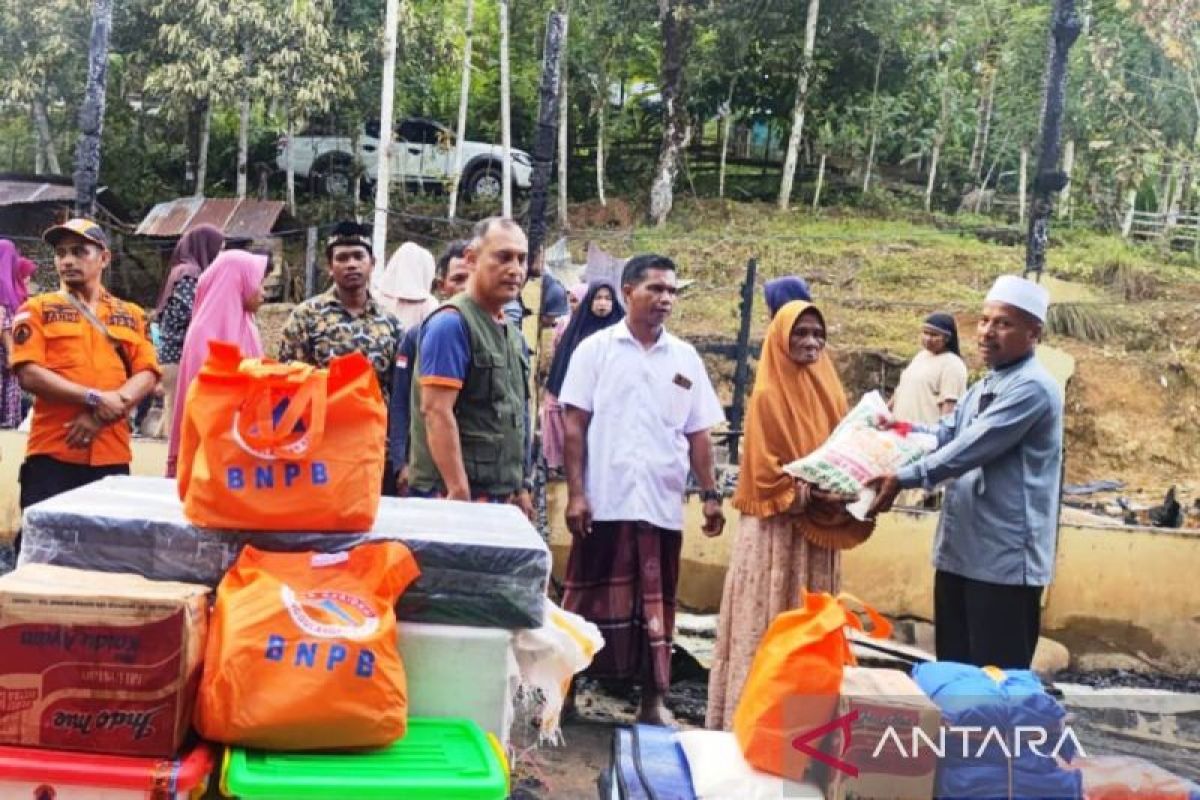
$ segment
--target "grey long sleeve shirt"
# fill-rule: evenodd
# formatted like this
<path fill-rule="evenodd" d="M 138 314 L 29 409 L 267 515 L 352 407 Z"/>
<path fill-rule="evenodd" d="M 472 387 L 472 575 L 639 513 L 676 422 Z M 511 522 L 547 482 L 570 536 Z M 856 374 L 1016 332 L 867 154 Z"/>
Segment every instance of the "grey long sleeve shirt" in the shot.
<path fill-rule="evenodd" d="M 1034 356 L 991 372 L 969 389 L 954 411 L 935 430 L 940 447 L 920 462 L 897 474 L 902 488 L 932 487 L 949 479 L 934 547 L 934 568 L 976 580 L 1009 585 L 1044 586 L 1050 583 L 1054 564 L 1062 466 L 1063 396 L 1057 383 Z"/>

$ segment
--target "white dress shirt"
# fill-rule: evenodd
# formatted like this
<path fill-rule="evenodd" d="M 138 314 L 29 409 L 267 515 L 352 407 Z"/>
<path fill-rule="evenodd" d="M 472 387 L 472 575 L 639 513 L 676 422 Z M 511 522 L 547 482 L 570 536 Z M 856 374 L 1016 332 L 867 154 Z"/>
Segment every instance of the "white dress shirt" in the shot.
<path fill-rule="evenodd" d="M 558 402 L 592 413 L 587 438 L 585 489 L 594 521 L 642 521 L 669 530 L 683 529 L 682 501 L 690 465 L 687 435 L 708 429 L 725 420 L 723 411 L 697 350 L 691 345 L 664 331 L 649 350 L 636 340 L 624 321 L 586 338 L 573 353 Z"/>

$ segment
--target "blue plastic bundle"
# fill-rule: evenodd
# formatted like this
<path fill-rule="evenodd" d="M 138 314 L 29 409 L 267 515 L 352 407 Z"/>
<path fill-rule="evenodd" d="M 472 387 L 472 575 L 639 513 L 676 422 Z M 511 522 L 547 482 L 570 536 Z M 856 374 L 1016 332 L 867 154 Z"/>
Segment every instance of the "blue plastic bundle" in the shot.
<path fill-rule="evenodd" d="M 916 683 L 940 709 L 943 719 L 937 788 L 938 798 L 1081 798 L 1082 784 L 1078 772 L 1061 768 L 1058 758 L 1069 761 L 1075 756 L 1077 743 L 1065 722 L 1066 713 L 1062 706 L 1046 693 L 1039 679 L 1029 670 L 1002 671 L 949 662 L 919 664 L 912 673 Z"/>

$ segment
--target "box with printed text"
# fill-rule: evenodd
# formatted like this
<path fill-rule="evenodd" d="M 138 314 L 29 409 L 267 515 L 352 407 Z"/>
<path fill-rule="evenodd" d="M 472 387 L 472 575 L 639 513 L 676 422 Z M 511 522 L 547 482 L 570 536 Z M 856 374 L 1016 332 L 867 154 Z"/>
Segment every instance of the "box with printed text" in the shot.
<path fill-rule="evenodd" d="M 188 735 L 207 631 L 208 588 L 198 585 L 149 581 L 137 575 L 99 573 L 41 564 L 24 566 L 0 579 L 0 743 L 137 756 L 174 757 Z"/>

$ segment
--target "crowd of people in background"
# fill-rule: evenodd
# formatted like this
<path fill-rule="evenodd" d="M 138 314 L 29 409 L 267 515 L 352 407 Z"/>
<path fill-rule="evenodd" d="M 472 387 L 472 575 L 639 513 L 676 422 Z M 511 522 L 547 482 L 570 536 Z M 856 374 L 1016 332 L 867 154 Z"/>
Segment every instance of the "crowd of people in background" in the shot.
<path fill-rule="evenodd" d="M 152 315 L 106 291 L 101 279 L 112 258 L 106 233 L 91 220 L 74 219 L 45 232 L 61 286 L 30 297 L 32 263 L 0 239 L 0 425 L 12 428 L 22 419 L 22 392 L 35 397 L 21 480 L 21 508 L 102 477 L 130 472 L 130 415 L 161 386 L 168 443 L 167 476 L 175 474 L 184 401 L 213 341 L 234 342 L 245 357 L 271 357 L 325 367 L 337 356 L 360 351 L 371 361 L 389 417 L 383 494 L 514 505 L 533 521 L 534 466 L 530 348 L 520 328 L 529 257 L 526 234 L 514 220 L 496 217 L 479 222 L 468 239 L 451 243 L 438 258 L 415 243 L 404 243 L 379 270 L 369 229 L 351 221 L 337 224 L 324 245 L 331 287 L 293 308 L 276 353 L 265 352 L 256 321 L 269 259 L 230 245 L 216 228 L 201 225 L 180 239 Z M 770 316 L 745 424 L 739 479 L 731 503 L 740 513 L 721 609 L 708 706 L 708 726 L 727 729 L 760 638 L 775 615 L 797 605 L 804 591 L 839 591 L 841 550 L 863 542 L 903 489 L 926 501 L 944 491 L 946 509 L 934 548 L 938 657 L 1005 667 L 1028 667 L 1040 623 L 1040 594 L 1051 577 L 1062 441 L 1062 393 L 1034 357 L 1049 303 L 1042 287 L 1009 275 L 996 282 L 983 307 L 976 337 L 989 373 L 969 390 L 954 317 L 935 313 L 920 328 L 921 350 L 902 375 L 892 403 L 897 417 L 936 432 L 940 448 L 917 465 L 872 483 L 878 494 L 867 522 L 850 516 L 844 498 L 790 477 L 783 467 L 820 447 L 850 407 L 827 344 L 830 328 L 803 278 L 792 276 L 767 281 L 763 291 Z M 563 585 L 562 605 L 597 624 L 606 639 L 589 672 L 640 683 L 640 721 L 670 725 L 666 702 L 689 473 L 699 487 L 705 536 L 718 536 L 725 526 L 724 498 L 717 486 L 712 432 L 726 417 L 698 351 L 665 329 L 678 299 L 677 266 L 663 255 L 640 254 L 626 262 L 619 281 L 599 280 L 565 288 L 548 278 L 539 326 L 553 327 L 553 351 L 540 404 L 541 459 L 567 482 L 565 522 L 572 538 Z"/>

